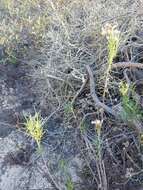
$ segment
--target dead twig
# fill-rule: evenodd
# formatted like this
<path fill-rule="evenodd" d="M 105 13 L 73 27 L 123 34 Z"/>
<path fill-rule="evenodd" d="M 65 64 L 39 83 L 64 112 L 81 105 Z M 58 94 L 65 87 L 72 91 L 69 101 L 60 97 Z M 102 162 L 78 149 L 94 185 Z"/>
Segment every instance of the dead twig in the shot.
<path fill-rule="evenodd" d="M 128 69 L 125 69 L 123 72 L 124 76 L 126 81 L 129 86 L 131 85 L 131 79 L 130 81 L 127 71 L 128 73 Z"/>
<path fill-rule="evenodd" d="M 126 68 L 130 67 L 131 68 L 136 68 L 143 69 L 143 64 L 141 63 L 127 62 L 120 62 L 112 64 L 112 68 Z"/>
<path fill-rule="evenodd" d="M 62 188 L 60 184 L 56 182 L 56 181 L 50 171 L 48 166 L 47 165 L 47 164 L 44 158 L 43 157 L 42 155 L 42 159 L 44 168 L 42 168 L 38 163 L 38 170 L 42 172 L 40 173 L 43 173 L 45 178 L 47 178 L 48 181 L 51 180 L 51 182 L 55 188 L 57 190 L 62 190 Z"/>
<path fill-rule="evenodd" d="M 77 92 L 72 100 L 71 104 L 72 104 L 73 107 L 74 105 L 76 100 L 80 95 L 83 91 L 83 90 L 85 87 L 89 79 L 88 76 L 85 80 L 84 78 L 84 81 L 80 88 Z"/>
<path fill-rule="evenodd" d="M 90 84 L 90 93 L 94 102 L 95 109 L 96 108 L 103 108 L 106 112 L 111 114 L 111 115 L 115 116 L 117 115 L 115 111 L 111 108 L 100 101 L 95 91 L 95 86 L 94 77 L 91 69 L 89 65 L 87 65 L 86 68 L 89 78 Z"/>

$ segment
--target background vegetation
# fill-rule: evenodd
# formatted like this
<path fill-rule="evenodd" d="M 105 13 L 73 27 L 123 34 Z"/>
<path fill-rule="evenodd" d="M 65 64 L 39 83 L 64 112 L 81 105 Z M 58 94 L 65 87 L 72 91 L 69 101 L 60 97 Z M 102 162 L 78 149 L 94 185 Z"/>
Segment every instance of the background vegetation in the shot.
<path fill-rule="evenodd" d="M 143 67 L 143 17 L 142 13 L 143 5 L 142 1 L 117 0 L 24 0 L 0 0 L 0 61 L 2 65 L 14 64 L 18 67 L 22 66 L 25 70 L 28 66 L 31 70 L 27 72 L 31 78 L 32 82 L 36 84 L 34 89 L 40 103 L 36 109 L 38 109 L 35 115 L 26 117 L 25 126 L 24 130 L 41 148 L 46 131 L 46 122 L 54 115 L 58 115 L 61 117 L 65 127 L 70 127 L 75 128 L 80 133 L 76 140 L 82 142 L 78 145 L 81 152 L 81 156 L 84 160 L 84 178 L 88 185 L 87 189 L 101 189 L 103 190 L 119 188 L 123 189 L 127 183 L 132 184 L 132 180 L 138 187 L 143 183 L 142 166 L 143 162 L 142 158 L 143 114 L 142 109 L 143 105 L 142 100 L 143 75 L 142 71 Z M 66 175 L 65 186 L 66 190 L 74 190 L 75 185 L 69 175 Z M 48 107 L 48 113 L 44 112 Z M 40 111 L 42 116 L 39 115 Z"/>

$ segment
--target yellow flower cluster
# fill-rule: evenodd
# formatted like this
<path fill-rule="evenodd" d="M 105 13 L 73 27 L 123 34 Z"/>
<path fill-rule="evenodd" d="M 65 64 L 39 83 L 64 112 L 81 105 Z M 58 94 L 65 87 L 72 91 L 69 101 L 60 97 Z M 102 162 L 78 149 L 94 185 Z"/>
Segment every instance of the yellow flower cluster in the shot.
<path fill-rule="evenodd" d="M 42 121 L 38 113 L 37 113 L 33 116 L 30 115 L 28 119 L 27 117 L 26 120 L 25 126 L 27 130 L 27 132 L 36 142 L 38 146 L 38 148 L 40 148 L 40 144 L 43 136 L 44 134 L 42 125 Z"/>

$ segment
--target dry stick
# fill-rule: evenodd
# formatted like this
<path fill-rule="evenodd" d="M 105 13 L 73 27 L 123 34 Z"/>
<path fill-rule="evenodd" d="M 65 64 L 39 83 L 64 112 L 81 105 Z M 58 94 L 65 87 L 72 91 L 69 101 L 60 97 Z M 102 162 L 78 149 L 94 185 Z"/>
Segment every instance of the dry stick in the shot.
<path fill-rule="evenodd" d="M 123 148 L 123 149 L 125 152 L 125 154 L 127 157 L 133 164 L 138 170 L 142 170 L 141 169 L 135 162 L 129 154 L 127 150 L 125 149 L 127 148 Z"/>
<path fill-rule="evenodd" d="M 61 188 L 60 184 L 56 183 L 55 179 L 53 178 L 52 174 L 51 174 L 49 169 L 44 158 L 43 159 L 43 155 L 42 157 L 43 163 L 46 169 L 46 171 L 43 171 L 45 170 L 40 167 L 38 168 L 41 169 L 41 172 L 42 170 L 45 175 L 45 177 L 49 177 L 49 178 L 57 190 L 62 190 L 62 186 Z"/>
<path fill-rule="evenodd" d="M 107 180 L 106 173 L 105 169 L 104 162 L 101 157 L 101 152 L 99 158 L 96 156 L 94 155 L 96 155 L 95 150 L 94 150 L 92 145 L 88 139 L 87 137 L 83 136 L 85 143 L 87 147 L 87 149 L 91 152 L 89 152 L 92 157 L 93 154 L 93 159 L 95 159 L 96 163 L 98 176 L 99 178 L 99 183 L 97 183 L 103 187 L 100 187 L 104 190 L 107 190 Z M 95 181 L 98 182 L 98 180 Z"/>
<path fill-rule="evenodd" d="M 80 95 L 85 87 L 89 79 L 88 76 L 84 81 L 81 87 L 77 92 L 73 99 L 72 98 L 72 102 L 71 102 L 74 107 L 74 105 L 76 100 Z"/>
<path fill-rule="evenodd" d="M 128 68 L 126 67 L 136 68 L 143 69 L 143 64 L 141 63 L 125 62 L 120 62 L 112 64 L 112 68 Z"/>
<path fill-rule="evenodd" d="M 123 72 L 125 79 L 129 87 L 131 84 L 131 80 L 129 78 L 127 73 L 128 69 L 125 69 Z"/>
<path fill-rule="evenodd" d="M 106 112 L 111 114 L 111 115 L 115 116 L 117 115 L 115 111 L 113 109 L 101 102 L 96 94 L 95 90 L 95 86 L 93 74 L 91 69 L 89 65 L 87 65 L 86 68 L 89 78 L 90 82 L 90 93 L 94 102 L 95 108 L 103 108 Z"/>

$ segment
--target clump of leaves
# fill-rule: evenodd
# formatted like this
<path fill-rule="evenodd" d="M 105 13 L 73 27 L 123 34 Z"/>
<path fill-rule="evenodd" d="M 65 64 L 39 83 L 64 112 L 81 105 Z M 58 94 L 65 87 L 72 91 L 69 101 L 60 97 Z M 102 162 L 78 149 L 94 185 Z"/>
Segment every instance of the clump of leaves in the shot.
<path fill-rule="evenodd" d="M 74 110 L 73 106 L 71 102 L 67 102 L 64 106 L 64 118 L 69 121 L 70 119 L 74 117 L 75 118 Z"/>
<path fill-rule="evenodd" d="M 123 82 L 121 82 L 120 87 L 121 99 L 123 110 L 122 115 L 121 115 L 123 119 L 130 121 L 132 121 L 134 119 L 141 119 L 143 115 L 143 113 L 140 107 L 133 97 L 132 94 L 134 91 L 134 90 L 133 86 L 129 87 L 129 85 L 127 83 Z M 131 92 L 131 96 L 129 96 L 129 91 Z"/>
<path fill-rule="evenodd" d="M 73 106 L 71 102 L 68 102 L 64 107 L 64 113 L 68 114 L 73 113 Z"/>
<path fill-rule="evenodd" d="M 43 123 L 41 118 L 40 117 L 39 113 L 35 113 L 35 115 L 33 116 L 30 115 L 27 119 L 26 117 L 26 122 L 24 123 L 25 125 L 27 134 L 28 134 L 35 140 L 37 144 L 39 149 L 40 149 L 41 141 L 44 133 L 43 129 L 42 125 L 43 127 Z"/>

